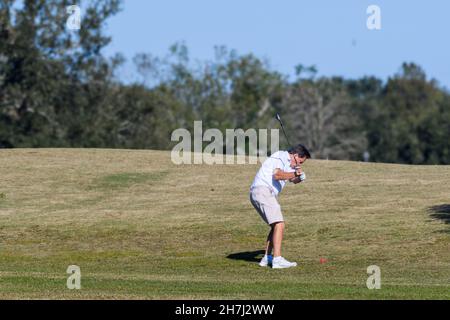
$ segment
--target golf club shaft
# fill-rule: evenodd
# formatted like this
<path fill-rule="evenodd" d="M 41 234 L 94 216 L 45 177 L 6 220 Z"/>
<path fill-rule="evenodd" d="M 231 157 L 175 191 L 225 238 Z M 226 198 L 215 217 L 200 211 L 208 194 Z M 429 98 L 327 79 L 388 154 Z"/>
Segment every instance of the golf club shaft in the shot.
<path fill-rule="evenodd" d="M 292 147 L 292 145 L 289 140 L 284 128 L 284 126 L 281 122 L 281 127 L 283 132 L 285 136 L 289 146 Z"/>
<path fill-rule="evenodd" d="M 279 114 L 277 112 L 276 118 L 280 123 L 282 130 L 288 143 L 288 144 L 291 148 L 293 147 L 291 143 L 290 142 L 285 130 L 284 125 L 281 118 Z M 297 160 L 294 155 L 294 157 L 296 164 L 296 168 L 300 168 L 300 166 L 298 164 Z"/>

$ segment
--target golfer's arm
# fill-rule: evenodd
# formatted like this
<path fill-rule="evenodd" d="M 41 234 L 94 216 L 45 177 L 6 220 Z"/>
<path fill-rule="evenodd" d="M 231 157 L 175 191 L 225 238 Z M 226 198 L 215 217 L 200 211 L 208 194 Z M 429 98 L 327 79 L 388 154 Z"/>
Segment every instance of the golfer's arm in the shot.
<path fill-rule="evenodd" d="M 279 169 L 275 169 L 273 174 L 273 178 L 276 180 L 290 180 L 296 177 L 294 172 L 285 172 Z"/>

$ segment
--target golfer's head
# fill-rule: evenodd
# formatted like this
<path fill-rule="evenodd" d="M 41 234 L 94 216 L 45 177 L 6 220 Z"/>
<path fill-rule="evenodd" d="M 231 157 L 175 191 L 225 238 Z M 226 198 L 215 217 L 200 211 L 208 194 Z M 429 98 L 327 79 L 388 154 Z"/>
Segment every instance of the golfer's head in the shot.
<path fill-rule="evenodd" d="M 294 167 L 297 165 L 300 165 L 304 163 L 307 159 L 311 158 L 311 156 L 309 152 L 305 146 L 301 144 L 300 144 L 293 147 L 288 150 L 289 154 L 291 154 L 291 166 Z"/>

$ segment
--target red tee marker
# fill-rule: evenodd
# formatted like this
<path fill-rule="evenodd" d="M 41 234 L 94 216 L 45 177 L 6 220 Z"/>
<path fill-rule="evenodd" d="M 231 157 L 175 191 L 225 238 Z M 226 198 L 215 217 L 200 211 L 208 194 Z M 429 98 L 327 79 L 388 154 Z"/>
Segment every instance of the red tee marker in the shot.
<path fill-rule="evenodd" d="M 321 263 L 319 264 L 323 264 L 327 262 L 327 259 L 325 258 L 320 258 L 319 262 Z"/>

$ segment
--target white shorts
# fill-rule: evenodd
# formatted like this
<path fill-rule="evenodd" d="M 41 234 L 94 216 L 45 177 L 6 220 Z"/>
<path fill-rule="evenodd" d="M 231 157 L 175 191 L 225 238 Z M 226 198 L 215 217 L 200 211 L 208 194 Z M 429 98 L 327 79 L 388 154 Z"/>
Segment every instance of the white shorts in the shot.
<path fill-rule="evenodd" d="M 250 194 L 250 200 L 252 204 L 257 211 L 265 222 L 270 225 L 277 222 L 283 222 L 284 220 L 281 210 L 281 208 L 275 196 L 268 187 L 260 186 L 251 189 Z"/>

